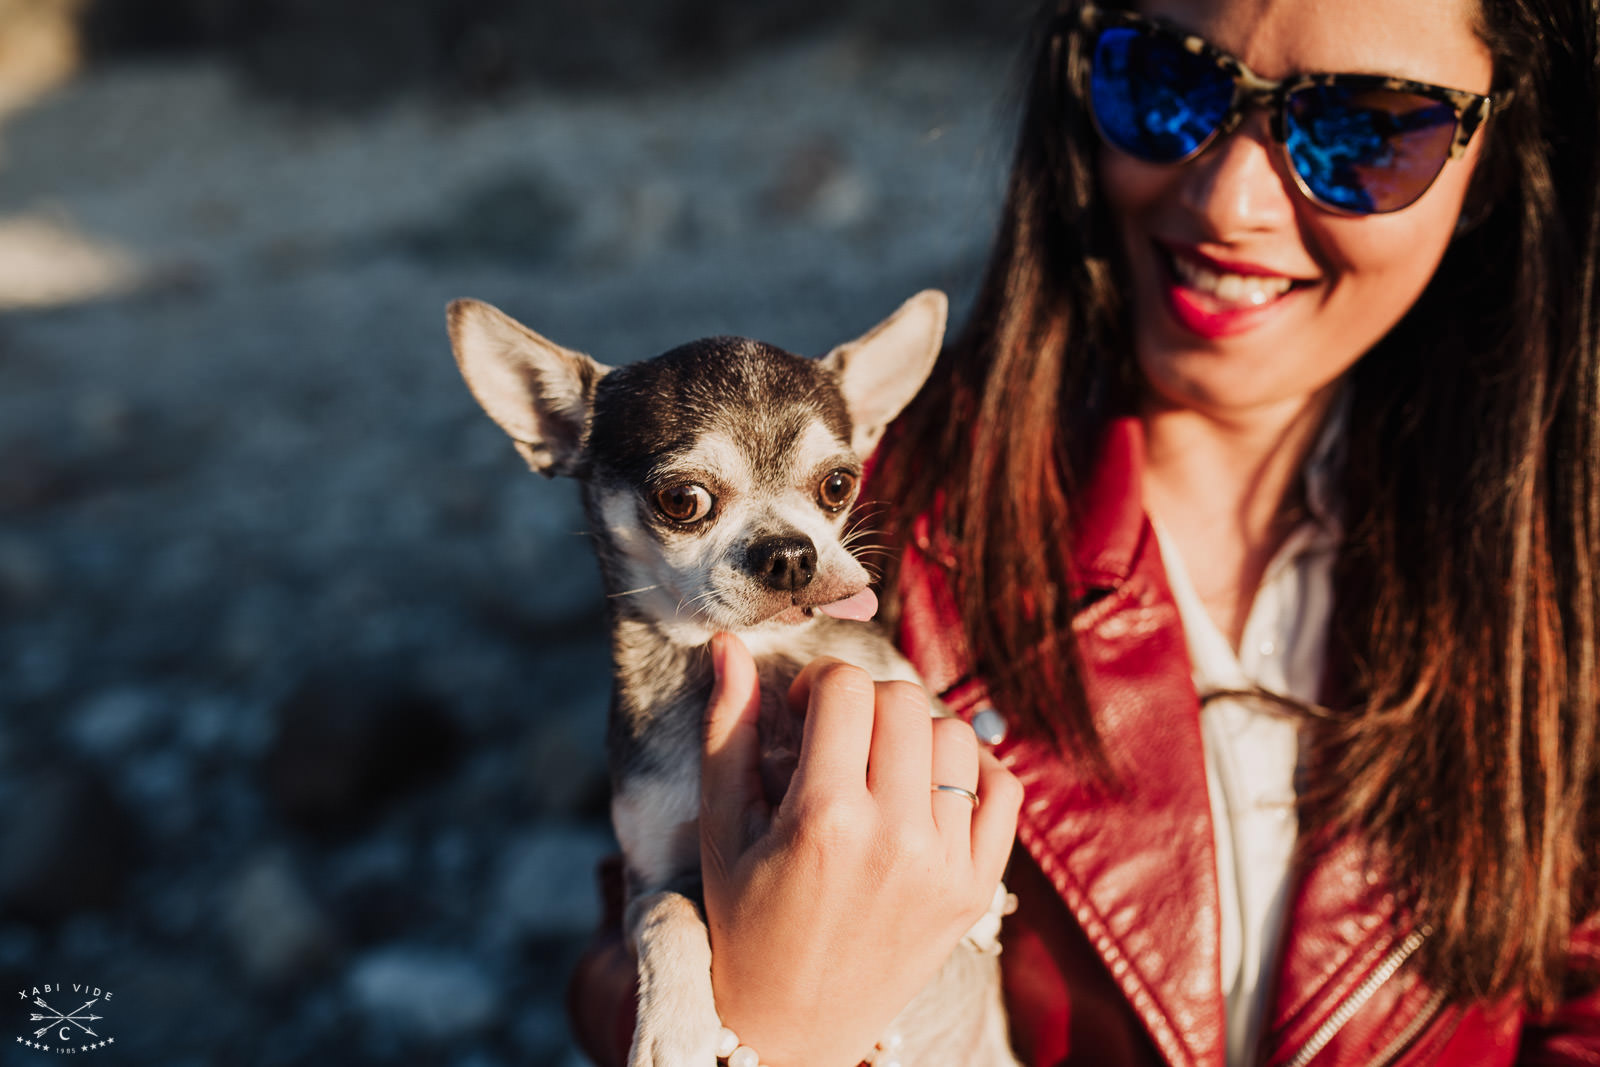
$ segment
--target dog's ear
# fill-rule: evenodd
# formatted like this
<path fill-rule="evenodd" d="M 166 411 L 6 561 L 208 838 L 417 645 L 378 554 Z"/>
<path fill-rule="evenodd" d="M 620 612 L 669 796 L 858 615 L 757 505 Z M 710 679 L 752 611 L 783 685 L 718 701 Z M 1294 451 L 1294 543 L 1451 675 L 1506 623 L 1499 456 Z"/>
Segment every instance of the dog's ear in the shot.
<path fill-rule="evenodd" d="M 853 424 L 852 447 L 863 458 L 870 454 L 886 427 L 915 395 L 931 371 L 942 346 L 948 310 L 947 296 L 939 290 L 925 290 L 909 299 L 889 317 L 860 338 L 837 347 L 821 360 L 836 376 Z"/>
<path fill-rule="evenodd" d="M 575 472 L 588 430 L 596 382 L 611 369 L 582 354 L 556 345 L 495 308 L 481 301 L 462 299 L 450 303 L 447 313 L 449 331 L 457 363 L 470 391 L 493 420 L 513 439 L 516 448 L 534 471 L 550 476 Z"/>

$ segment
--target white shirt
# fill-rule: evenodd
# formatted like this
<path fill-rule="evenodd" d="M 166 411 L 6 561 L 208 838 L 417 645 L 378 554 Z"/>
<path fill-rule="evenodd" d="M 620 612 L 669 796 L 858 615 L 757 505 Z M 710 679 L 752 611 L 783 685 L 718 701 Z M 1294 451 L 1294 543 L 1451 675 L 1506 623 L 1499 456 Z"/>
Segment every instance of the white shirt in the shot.
<path fill-rule="evenodd" d="M 1268 1005 L 1289 883 L 1289 868 L 1297 834 L 1294 779 L 1300 752 L 1297 720 L 1261 701 L 1219 696 L 1203 705 L 1201 725 L 1215 837 L 1221 908 L 1222 983 L 1226 998 L 1227 1061 L 1231 1067 L 1254 1064 L 1256 1045 Z M 1270 562 L 1252 603 L 1237 654 L 1214 624 L 1194 588 L 1177 548 L 1157 521 L 1153 524 L 1185 634 L 1197 692 L 1265 690 L 1310 703 L 1319 697 L 1332 599 L 1331 570 L 1341 530 L 1329 506 L 1329 474 L 1341 419 L 1335 418 L 1306 466 L 1306 484 L 1313 517 L 1294 530 Z"/>

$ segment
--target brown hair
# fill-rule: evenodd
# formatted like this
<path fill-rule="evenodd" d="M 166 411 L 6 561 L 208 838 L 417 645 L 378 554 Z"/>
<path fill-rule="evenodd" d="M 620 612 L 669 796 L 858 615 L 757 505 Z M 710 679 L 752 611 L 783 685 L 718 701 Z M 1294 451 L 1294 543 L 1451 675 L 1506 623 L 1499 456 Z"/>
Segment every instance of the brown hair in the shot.
<path fill-rule="evenodd" d="M 1600 88 L 1595 0 L 1482 0 L 1483 34 L 1495 57 L 1496 89 L 1513 91 L 1512 104 L 1492 120 L 1460 232 L 1418 303 L 1350 372 L 1349 458 L 1342 482 L 1347 533 L 1338 561 L 1331 649 L 1350 669 L 1351 699 L 1307 723 L 1320 775 L 1304 800 L 1307 840 L 1324 830 L 1358 830 L 1379 850 L 1418 919 L 1435 929 L 1421 954 L 1431 978 L 1461 998 L 1517 992 L 1535 1006 L 1548 1006 L 1563 992 L 1566 943 L 1575 917 L 1597 906 L 1597 719 L 1600 715 L 1600 239 Z M 1131 410 L 1134 393 L 1114 278 L 1116 267 L 1094 171 L 1098 144 L 1077 93 L 1083 60 L 1076 34 L 1053 34 L 1054 4 L 1039 20 L 1003 220 L 972 313 L 883 456 L 876 492 L 890 502 L 889 536 L 908 544 L 913 520 L 936 507 L 955 554 L 956 593 L 977 667 L 1004 708 L 1110 778 L 1083 696 L 1071 635 L 1073 505 L 1108 417 Z"/>

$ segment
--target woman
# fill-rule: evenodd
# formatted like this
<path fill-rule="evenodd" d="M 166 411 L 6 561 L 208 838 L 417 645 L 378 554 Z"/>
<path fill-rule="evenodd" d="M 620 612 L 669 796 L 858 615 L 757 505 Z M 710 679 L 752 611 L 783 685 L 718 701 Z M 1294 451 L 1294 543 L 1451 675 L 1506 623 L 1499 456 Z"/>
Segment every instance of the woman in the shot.
<path fill-rule="evenodd" d="M 732 638 L 713 643 L 721 681 L 709 715 L 702 836 L 715 991 L 724 1022 L 771 1065 L 854 1063 L 982 909 L 1022 786 L 1004 962 L 1016 1053 L 1024 1063 L 1160 1064 L 1600 1063 L 1600 794 L 1595 756 L 1600 700 L 1599 98 L 1594 0 L 1147 0 L 1135 14 L 1064 4 L 1044 12 L 1003 226 L 972 321 L 881 451 L 875 485 L 903 554 L 887 585 L 902 644 L 935 692 L 986 735 L 992 754 L 946 725 L 925 725 L 923 704 L 834 663 L 803 675 L 808 740 L 791 794 L 769 825 L 750 826 L 749 658 Z M 983 805 L 959 826 L 946 795 L 923 801 L 932 783 L 976 788 Z M 574 985 L 581 1008 L 604 1007 L 598 953 Z"/>

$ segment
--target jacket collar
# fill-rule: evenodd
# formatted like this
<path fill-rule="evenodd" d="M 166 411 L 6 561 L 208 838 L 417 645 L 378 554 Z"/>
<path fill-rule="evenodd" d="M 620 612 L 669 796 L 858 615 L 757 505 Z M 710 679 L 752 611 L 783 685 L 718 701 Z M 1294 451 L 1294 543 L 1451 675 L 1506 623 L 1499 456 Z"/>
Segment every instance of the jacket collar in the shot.
<path fill-rule="evenodd" d="M 1112 420 L 1105 429 L 1089 482 L 1080 496 L 1083 506 L 1075 521 L 1073 553 L 1074 573 L 1085 588 L 1081 591 L 1112 589 L 1124 582 L 1133 571 L 1147 533 L 1140 485 L 1145 453 L 1143 430 L 1137 418 L 1125 417 Z"/>

